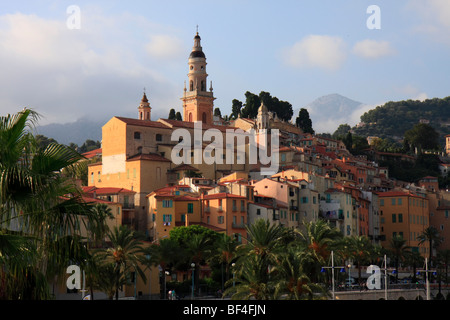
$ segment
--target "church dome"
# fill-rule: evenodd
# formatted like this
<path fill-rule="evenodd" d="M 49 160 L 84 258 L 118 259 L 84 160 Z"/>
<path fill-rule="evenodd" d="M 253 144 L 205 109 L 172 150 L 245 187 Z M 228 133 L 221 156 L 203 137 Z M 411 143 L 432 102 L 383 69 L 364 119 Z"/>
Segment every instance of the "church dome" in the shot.
<path fill-rule="evenodd" d="M 206 58 L 204 53 L 202 52 L 204 51 L 192 51 L 189 57 L 190 58 Z"/>

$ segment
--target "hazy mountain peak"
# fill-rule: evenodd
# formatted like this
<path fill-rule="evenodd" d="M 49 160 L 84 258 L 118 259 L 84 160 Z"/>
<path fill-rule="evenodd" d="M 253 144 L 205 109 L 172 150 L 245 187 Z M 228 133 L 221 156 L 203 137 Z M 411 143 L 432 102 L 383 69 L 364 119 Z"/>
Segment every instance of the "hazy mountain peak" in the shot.
<path fill-rule="evenodd" d="M 333 133 L 340 124 L 344 124 L 346 123 L 352 126 L 359 122 L 360 115 L 363 113 L 362 108 L 365 104 L 351 99 L 336 93 L 332 93 L 320 97 L 303 107 L 308 110 L 314 129 L 317 133 Z M 294 121 L 298 115 L 300 108 L 294 111 Z"/>

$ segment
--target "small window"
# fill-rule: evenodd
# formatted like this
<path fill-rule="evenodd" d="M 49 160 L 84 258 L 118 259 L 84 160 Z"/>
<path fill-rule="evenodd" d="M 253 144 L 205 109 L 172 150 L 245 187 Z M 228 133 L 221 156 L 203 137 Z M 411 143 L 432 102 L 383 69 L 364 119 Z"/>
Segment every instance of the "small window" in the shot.
<path fill-rule="evenodd" d="M 162 141 L 162 135 L 160 134 L 156 134 L 156 141 Z"/>
<path fill-rule="evenodd" d="M 141 133 L 139 132 L 134 132 L 134 139 L 138 140 L 141 139 Z"/>

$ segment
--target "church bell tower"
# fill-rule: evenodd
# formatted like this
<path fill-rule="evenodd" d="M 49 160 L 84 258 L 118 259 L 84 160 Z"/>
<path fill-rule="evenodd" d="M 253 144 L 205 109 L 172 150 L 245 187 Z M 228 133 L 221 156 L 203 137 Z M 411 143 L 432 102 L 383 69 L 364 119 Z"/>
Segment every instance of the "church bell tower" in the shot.
<path fill-rule="evenodd" d="M 201 39 L 197 30 L 197 32 L 194 38 L 194 45 L 189 57 L 188 62 L 189 71 L 188 76 L 188 85 L 184 87 L 184 95 L 181 99 L 183 103 L 183 120 L 191 122 L 200 121 L 205 124 L 213 124 L 213 111 L 214 99 L 212 85 L 211 84 L 208 92 L 207 88 L 206 57 L 201 46 Z"/>

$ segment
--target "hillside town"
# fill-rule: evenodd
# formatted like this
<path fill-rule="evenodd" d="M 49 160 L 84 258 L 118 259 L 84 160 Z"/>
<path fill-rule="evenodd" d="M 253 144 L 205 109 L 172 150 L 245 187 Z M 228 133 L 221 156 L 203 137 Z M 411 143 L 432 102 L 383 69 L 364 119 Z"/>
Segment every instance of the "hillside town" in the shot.
<path fill-rule="evenodd" d="M 430 227 L 434 227 L 442 237 L 438 250 L 450 249 L 449 229 L 450 191 L 439 188 L 438 177 L 425 176 L 413 184 L 391 178 L 387 167 L 381 167 L 376 160 L 368 160 L 367 156 L 353 156 L 342 141 L 304 132 L 292 123 L 281 120 L 262 103 L 255 119 L 237 117 L 226 123 L 219 117 L 213 115 L 214 96 L 212 84 L 207 89 L 206 57 L 197 32 L 194 38 L 194 45 L 188 61 L 189 69 L 188 80 L 181 97 L 184 120 L 162 119 L 153 120 L 151 114 L 151 93 L 145 92 L 137 108 L 137 118 L 113 117 L 102 128 L 102 148 L 83 154 L 88 167 L 87 185 L 81 185 L 86 202 L 106 204 L 115 213 L 114 224 L 127 226 L 144 234 L 148 243 L 156 243 L 171 236 L 171 231 L 178 227 L 198 225 L 227 235 L 241 244 L 248 241 L 248 227 L 261 218 L 272 224 L 303 231 L 308 223 L 323 220 L 341 233 L 343 237 L 366 236 L 372 244 L 387 248 L 392 239 L 398 236 L 402 237 L 412 252 L 417 252 L 424 258 L 435 256 L 437 248 L 421 240 L 420 235 Z M 209 129 L 221 134 L 224 142 L 227 131 L 251 132 L 260 139 L 263 133 L 279 132 L 279 144 L 271 151 L 277 158 L 278 171 L 269 173 L 263 170 L 267 164 L 250 162 L 249 144 L 245 143 L 243 154 L 238 152 L 241 145 L 227 144 L 214 152 L 222 151 L 223 160 L 227 152 L 234 151 L 231 162 L 208 162 L 208 158 L 214 157 L 207 142 L 195 139 L 200 124 L 200 136 L 204 137 Z M 189 147 L 201 149 L 201 162 L 189 161 L 179 164 L 173 160 L 174 150 L 181 140 L 172 138 L 177 130 L 183 130 L 193 137 Z M 162 290 L 159 270 L 155 268 L 151 274 L 152 288 L 139 283 L 129 287 L 123 296 L 132 295 L 133 290 L 145 295 L 159 294 Z M 413 161 L 413 156 L 371 150 L 374 159 L 396 158 Z M 442 155 L 441 173 L 448 174 L 450 139 L 447 135 L 447 154 Z M 201 274 L 208 275 L 208 266 L 202 266 Z M 194 151 L 184 159 L 194 160 Z M 178 276 L 172 275 L 165 278 L 175 280 Z M 189 271 L 179 277 L 189 278 Z"/>

